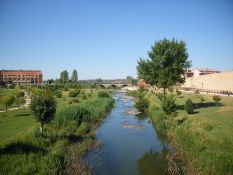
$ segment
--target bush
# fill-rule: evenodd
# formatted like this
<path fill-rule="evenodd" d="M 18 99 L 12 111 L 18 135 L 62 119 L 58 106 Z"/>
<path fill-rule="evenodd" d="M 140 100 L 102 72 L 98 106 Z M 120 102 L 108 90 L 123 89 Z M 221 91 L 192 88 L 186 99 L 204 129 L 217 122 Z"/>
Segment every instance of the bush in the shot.
<path fill-rule="evenodd" d="M 21 104 L 25 104 L 26 100 L 25 101 L 24 97 L 19 97 L 18 103 L 19 102 Z"/>
<path fill-rule="evenodd" d="M 149 104 L 147 99 L 143 97 L 139 98 L 138 98 L 135 103 L 135 107 L 141 112 L 145 112 L 147 110 L 148 106 L 148 104 Z"/>
<path fill-rule="evenodd" d="M 214 94 L 213 99 L 216 103 L 217 106 L 218 104 L 218 102 L 221 101 L 221 97 L 219 95 L 215 95 Z"/>
<path fill-rule="evenodd" d="M 62 92 L 60 91 L 56 91 L 55 94 L 56 97 L 58 98 L 62 98 Z"/>
<path fill-rule="evenodd" d="M 73 100 L 72 98 L 72 103 L 78 103 L 80 101 L 76 98 L 74 98 Z"/>
<path fill-rule="evenodd" d="M 69 97 L 75 97 L 79 95 L 80 91 L 81 90 L 73 90 L 75 91 L 70 91 L 69 93 Z"/>
<path fill-rule="evenodd" d="M 175 97 L 174 99 L 173 95 L 167 95 L 163 96 L 163 97 L 161 101 L 161 106 L 163 111 L 167 114 L 171 114 L 171 113 L 176 111 L 177 108 L 175 102 Z"/>
<path fill-rule="evenodd" d="M 193 114 L 194 112 L 195 104 L 193 103 L 191 99 L 188 99 L 185 104 L 184 108 L 188 114 Z"/>
<path fill-rule="evenodd" d="M 161 93 L 156 93 L 156 95 L 160 101 L 163 99 L 164 95 Z"/>
<path fill-rule="evenodd" d="M 176 94 L 179 95 L 181 95 L 181 90 L 180 92 L 177 88 L 176 90 Z"/>
<path fill-rule="evenodd" d="M 171 93 L 173 93 L 174 90 L 173 87 L 168 87 L 168 91 Z"/>
<path fill-rule="evenodd" d="M 201 105 L 205 100 L 203 96 L 200 96 Z"/>
<path fill-rule="evenodd" d="M 101 98 L 109 98 L 110 96 L 111 95 L 107 92 L 109 91 L 103 90 L 99 90 L 97 94 L 98 97 Z"/>
<path fill-rule="evenodd" d="M 73 102 L 73 100 L 68 100 L 68 104 L 71 105 Z"/>
<path fill-rule="evenodd" d="M 22 91 L 17 91 L 16 90 L 15 95 L 17 98 L 18 100 L 20 97 L 24 97 L 25 93 Z"/>
<path fill-rule="evenodd" d="M 195 94 L 199 95 L 197 94 L 199 94 L 199 90 L 197 89 L 195 92 Z"/>

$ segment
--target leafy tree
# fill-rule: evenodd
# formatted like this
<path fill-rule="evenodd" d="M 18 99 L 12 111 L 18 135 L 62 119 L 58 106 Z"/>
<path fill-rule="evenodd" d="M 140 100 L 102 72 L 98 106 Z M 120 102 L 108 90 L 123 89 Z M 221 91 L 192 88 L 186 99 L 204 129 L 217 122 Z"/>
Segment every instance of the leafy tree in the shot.
<path fill-rule="evenodd" d="M 68 82 L 69 80 L 69 72 L 68 74 L 67 70 L 65 70 L 61 72 L 60 77 L 61 80 L 64 84 L 64 82 Z"/>
<path fill-rule="evenodd" d="M 74 69 L 72 74 L 71 81 L 75 83 L 78 81 L 78 74 L 76 69 Z"/>
<path fill-rule="evenodd" d="M 51 120 L 54 115 L 56 111 L 56 104 L 55 99 L 51 96 L 49 96 L 45 94 L 41 94 L 39 95 L 33 96 L 32 101 L 30 106 L 31 110 L 35 117 L 38 122 L 40 122 L 40 131 L 43 135 L 43 125 Z"/>
<path fill-rule="evenodd" d="M 214 94 L 213 99 L 216 103 L 216 107 L 217 106 L 219 101 L 221 101 L 221 97 L 219 95 L 215 95 Z"/>
<path fill-rule="evenodd" d="M 193 114 L 194 112 L 195 104 L 193 103 L 191 99 L 188 99 L 185 104 L 184 108 L 188 114 Z"/>
<path fill-rule="evenodd" d="M 23 104 L 27 101 L 23 98 L 25 97 L 19 97 L 18 102 L 21 104 Z"/>
<path fill-rule="evenodd" d="M 2 96 L 0 100 L 1 102 L 5 107 L 6 111 L 8 110 L 8 107 L 12 105 L 14 101 L 15 100 L 13 96 Z"/>
<path fill-rule="evenodd" d="M 134 80 L 132 76 L 127 76 L 126 78 L 126 82 L 129 84 L 133 84 L 133 80 Z"/>
<path fill-rule="evenodd" d="M 99 84 L 101 84 L 103 82 L 101 78 L 97 78 L 99 79 L 96 79 L 96 83 Z"/>
<path fill-rule="evenodd" d="M 183 83 L 184 81 L 184 77 L 182 76 L 183 72 L 183 70 L 188 68 L 191 66 L 191 62 L 186 59 L 188 59 L 188 55 L 186 46 L 185 42 L 181 41 L 178 41 L 174 39 L 170 41 L 168 39 L 164 39 L 157 42 L 156 41 L 150 52 L 148 52 L 149 59 L 144 59 L 140 58 L 138 62 L 137 70 L 138 72 L 138 76 L 140 79 L 144 79 L 145 82 L 156 86 L 164 89 L 164 95 L 165 93 L 165 89 L 176 84 L 177 83 Z"/>
<path fill-rule="evenodd" d="M 17 91 L 16 90 L 15 95 L 18 100 L 19 98 L 24 96 L 26 94 L 22 91 Z"/>

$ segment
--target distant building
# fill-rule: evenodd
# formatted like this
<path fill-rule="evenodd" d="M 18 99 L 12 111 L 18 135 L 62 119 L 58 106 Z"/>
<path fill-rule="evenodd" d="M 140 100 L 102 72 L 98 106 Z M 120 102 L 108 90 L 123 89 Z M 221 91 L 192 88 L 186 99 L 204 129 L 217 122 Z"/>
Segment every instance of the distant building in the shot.
<path fill-rule="evenodd" d="M 0 70 L 0 83 L 8 83 L 17 84 L 24 83 L 37 84 L 41 84 L 43 81 L 43 76 L 42 71 L 38 70 Z"/>
<path fill-rule="evenodd" d="M 207 69 L 209 68 L 203 69 L 203 68 L 201 69 L 192 69 L 194 70 L 186 69 L 184 71 L 184 77 L 187 78 L 192 77 L 196 77 L 200 76 L 205 75 L 216 73 L 220 73 L 222 72 L 217 70 L 211 69 Z"/>

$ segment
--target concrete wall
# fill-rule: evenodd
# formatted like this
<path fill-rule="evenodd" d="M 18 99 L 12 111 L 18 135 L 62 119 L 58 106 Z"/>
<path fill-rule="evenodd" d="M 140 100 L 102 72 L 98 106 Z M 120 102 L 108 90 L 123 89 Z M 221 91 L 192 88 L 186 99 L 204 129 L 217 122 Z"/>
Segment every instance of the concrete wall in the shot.
<path fill-rule="evenodd" d="M 202 75 L 202 76 L 186 78 L 186 80 L 183 86 L 184 87 L 194 88 L 207 90 L 214 91 L 229 91 L 233 92 L 233 71 L 229 71 L 229 72 L 216 73 L 207 75 Z"/>

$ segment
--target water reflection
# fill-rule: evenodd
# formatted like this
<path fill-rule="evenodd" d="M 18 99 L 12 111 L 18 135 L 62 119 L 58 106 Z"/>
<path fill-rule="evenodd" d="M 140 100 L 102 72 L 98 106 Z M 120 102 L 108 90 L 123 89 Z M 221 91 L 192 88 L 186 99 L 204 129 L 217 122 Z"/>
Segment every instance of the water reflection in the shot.
<path fill-rule="evenodd" d="M 168 156 L 169 150 L 164 147 L 162 152 L 153 151 L 153 150 L 150 151 L 145 153 L 142 157 L 138 159 L 137 164 L 137 168 L 140 175 L 159 175 L 168 174 L 168 168 L 166 158 Z"/>

